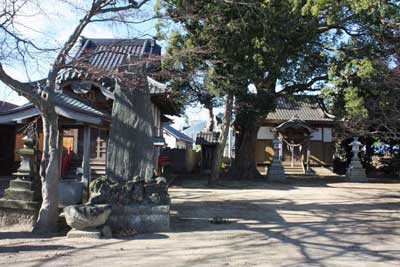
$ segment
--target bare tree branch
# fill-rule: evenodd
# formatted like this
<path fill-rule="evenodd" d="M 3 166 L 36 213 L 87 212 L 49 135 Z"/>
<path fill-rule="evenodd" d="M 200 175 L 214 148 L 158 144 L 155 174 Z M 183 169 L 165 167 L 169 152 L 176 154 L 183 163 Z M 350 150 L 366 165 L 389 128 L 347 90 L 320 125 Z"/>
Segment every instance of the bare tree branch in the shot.
<path fill-rule="evenodd" d="M 30 101 L 37 105 L 39 105 L 40 101 L 39 83 L 43 83 L 43 80 L 41 81 L 26 83 L 21 82 L 13 78 L 5 72 L 1 63 L 0 64 L 0 80 L 5 84 L 20 94 L 25 97 Z"/>

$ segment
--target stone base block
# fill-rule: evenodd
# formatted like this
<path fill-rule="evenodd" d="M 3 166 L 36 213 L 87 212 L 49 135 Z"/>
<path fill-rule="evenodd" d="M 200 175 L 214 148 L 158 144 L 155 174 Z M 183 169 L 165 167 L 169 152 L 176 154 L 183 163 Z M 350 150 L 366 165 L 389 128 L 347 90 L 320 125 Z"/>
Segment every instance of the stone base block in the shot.
<path fill-rule="evenodd" d="M 13 209 L 9 208 L 0 207 L 0 226 L 11 226 L 15 225 L 20 226 L 33 227 L 37 219 L 38 212 L 35 210 Z"/>
<path fill-rule="evenodd" d="M 357 158 L 353 158 L 350 164 L 346 174 L 347 179 L 351 181 L 352 182 L 367 182 L 368 180 L 365 170 L 362 165 L 359 159 Z"/>
<path fill-rule="evenodd" d="M 286 179 L 286 177 L 284 169 L 281 164 L 275 163 L 273 162 L 269 168 L 268 169 L 267 177 L 269 181 L 285 181 Z"/>
<path fill-rule="evenodd" d="M 352 173 L 346 175 L 347 179 L 351 182 L 368 182 L 368 178 L 366 177 L 365 172 L 363 173 L 358 173 L 360 174 Z"/>
<path fill-rule="evenodd" d="M 101 237 L 101 231 L 95 228 L 93 229 L 78 230 L 74 229 L 70 230 L 67 234 L 67 238 L 87 238 L 100 239 Z"/>
<path fill-rule="evenodd" d="M 138 233 L 149 233 L 162 232 L 169 231 L 170 227 L 170 206 L 168 205 L 150 206 L 152 205 L 128 205 L 124 206 L 112 206 L 112 212 L 106 224 L 108 225 L 115 231 L 131 229 L 135 230 Z"/>

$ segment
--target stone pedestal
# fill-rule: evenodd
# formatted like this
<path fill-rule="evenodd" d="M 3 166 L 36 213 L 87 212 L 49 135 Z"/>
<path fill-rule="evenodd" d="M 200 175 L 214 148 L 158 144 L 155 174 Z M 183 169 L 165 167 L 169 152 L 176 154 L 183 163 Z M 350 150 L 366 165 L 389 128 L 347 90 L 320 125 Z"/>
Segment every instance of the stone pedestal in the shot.
<path fill-rule="evenodd" d="M 170 221 L 170 200 L 168 192 L 168 186 L 165 178 L 160 177 L 146 180 L 139 176 L 136 176 L 126 181 L 113 181 L 105 177 L 94 180 L 90 185 L 91 198 L 89 202 L 93 204 L 99 204 L 106 203 L 111 205 L 111 214 L 107 220 L 106 225 L 110 226 L 113 231 L 118 231 L 133 230 L 138 233 L 149 233 L 169 231 Z"/>
<path fill-rule="evenodd" d="M 87 238 L 100 239 L 102 236 L 101 231 L 95 228 L 93 228 L 91 229 L 80 230 L 74 229 L 70 230 L 67 234 L 67 238 Z"/>
<path fill-rule="evenodd" d="M 10 181 L 10 186 L 4 191 L 4 197 L 0 201 L 0 226 L 8 226 L 15 225 L 32 227 L 36 221 L 40 205 L 40 184 L 37 178 L 35 180 L 35 170 L 34 163 L 35 159 L 34 141 L 28 138 L 24 138 L 24 147 L 19 152 L 21 159 L 21 164 L 17 172 L 13 174 L 17 179 Z"/>
<path fill-rule="evenodd" d="M 279 155 L 279 148 L 281 143 L 278 139 L 274 139 L 273 143 L 274 147 L 274 156 L 271 165 L 269 166 L 267 176 L 268 180 L 273 181 L 284 181 L 286 180 L 286 176 Z"/>
<path fill-rule="evenodd" d="M 68 232 L 67 237 L 70 238 L 101 238 L 102 234 L 99 228 L 103 227 L 111 213 L 111 205 L 73 205 L 64 208 L 64 215 L 67 223 L 72 229 Z"/>
<path fill-rule="evenodd" d="M 144 233 L 165 232 L 170 230 L 170 205 L 159 205 L 155 206 L 149 205 L 142 205 L 134 204 L 132 205 L 126 205 L 122 206 L 114 205 L 112 208 L 112 212 L 106 224 L 110 226 L 114 230 L 118 231 L 121 230 L 132 229 L 139 233 Z"/>
<path fill-rule="evenodd" d="M 346 177 L 352 182 L 367 182 L 368 180 L 365 170 L 362 165 L 359 158 L 358 154 L 360 150 L 360 145 L 361 147 L 362 143 L 358 141 L 358 137 L 354 137 L 353 139 L 355 139 L 349 144 L 352 148 L 352 151 L 353 155 L 352 159 L 346 173 Z"/>
<path fill-rule="evenodd" d="M 346 177 L 352 182 L 367 182 L 368 180 L 365 170 L 362 165 L 359 159 L 358 158 L 356 159 L 352 159 L 352 160 L 347 170 Z"/>

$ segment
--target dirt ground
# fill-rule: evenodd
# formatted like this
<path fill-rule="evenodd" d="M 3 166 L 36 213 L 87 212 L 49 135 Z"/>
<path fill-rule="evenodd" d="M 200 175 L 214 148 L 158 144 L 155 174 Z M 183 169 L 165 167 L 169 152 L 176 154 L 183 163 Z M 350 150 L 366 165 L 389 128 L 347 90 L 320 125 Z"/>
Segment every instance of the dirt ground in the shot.
<path fill-rule="evenodd" d="M 386 266 L 400 266 L 400 183 L 349 183 L 332 180 L 310 179 L 306 180 L 291 180 L 284 184 L 262 182 L 226 182 L 221 185 L 210 188 L 205 187 L 205 181 L 197 180 L 184 181 L 181 185 L 170 188 L 173 214 L 171 232 L 136 236 L 130 239 L 91 240 L 87 239 L 68 239 L 61 237 L 44 238 L 10 229 L 0 229 L 0 266 L 131 266 L 288 266 L 369 266 L 373 267 Z M 217 216 L 225 218 L 227 223 L 219 224 L 210 223 L 209 219 Z"/>

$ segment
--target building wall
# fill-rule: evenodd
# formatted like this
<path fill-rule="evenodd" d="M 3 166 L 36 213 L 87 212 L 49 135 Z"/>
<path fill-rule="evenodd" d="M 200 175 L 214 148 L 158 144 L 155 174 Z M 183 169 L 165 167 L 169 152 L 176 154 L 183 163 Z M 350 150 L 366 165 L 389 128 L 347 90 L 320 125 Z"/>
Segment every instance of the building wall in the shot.
<path fill-rule="evenodd" d="M 180 140 L 177 140 L 176 144 L 176 148 L 181 149 L 186 149 L 184 150 L 188 149 L 188 148 L 190 144 L 190 143 Z"/>
<path fill-rule="evenodd" d="M 311 144 L 311 150 L 310 165 L 313 166 L 318 166 L 322 165 L 326 166 L 331 166 L 333 163 L 334 143 L 332 142 L 327 143 L 327 142 L 316 141 L 312 141 Z"/>
<path fill-rule="evenodd" d="M 317 125 L 312 125 L 317 131 L 313 133 L 311 138 L 310 145 L 310 150 L 311 154 L 310 161 L 310 165 L 315 166 L 331 166 L 333 163 L 334 143 L 332 138 L 333 130 L 331 126 L 326 126 L 315 124 Z M 277 125 L 266 125 L 262 127 L 261 126 L 257 136 L 256 155 L 255 157 L 257 164 L 267 164 L 271 162 L 274 154 L 272 143 L 274 136 L 274 132 L 271 130 Z M 301 146 L 303 147 L 302 152 L 304 160 L 306 160 L 307 146 L 307 141 Z"/>

